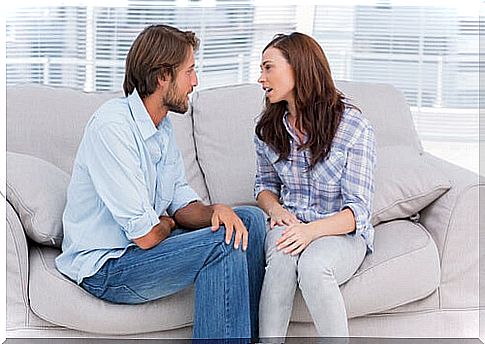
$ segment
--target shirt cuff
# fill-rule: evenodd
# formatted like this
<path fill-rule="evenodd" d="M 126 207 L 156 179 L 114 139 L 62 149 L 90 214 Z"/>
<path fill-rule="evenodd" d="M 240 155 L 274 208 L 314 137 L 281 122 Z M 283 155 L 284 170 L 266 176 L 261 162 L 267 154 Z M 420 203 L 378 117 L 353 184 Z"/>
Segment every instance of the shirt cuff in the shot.
<path fill-rule="evenodd" d="M 360 235 L 367 229 L 369 222 L 368 211 L 362 208 L 362 206 L 358 204 L 354 203 L 347 203 L 342 206 L 341 210 L 348 208 L 353 212 L 356 226 L 354 231 L 348 234 L 353 235 Z"/>
<path fill-rule="evenodd" d="M 255 187 L 254 192 L 254 199 L 257 200 L 258 195 L 263 191 L 267 190 L 272 192 L 279 197 L 280 197 L 280 192 L 279 188 L 269 186 L 265 185 L 259 185 Z"/>
<path fill-rule="evenodd" d="M 155 210 L 150 208 L 144 214 L 129 221 L 124 229 L 127 235 L 128 239 L 132 240 L 138 238 L 142 237 L 151 231 L 152 228 L 160 222 Z"/>

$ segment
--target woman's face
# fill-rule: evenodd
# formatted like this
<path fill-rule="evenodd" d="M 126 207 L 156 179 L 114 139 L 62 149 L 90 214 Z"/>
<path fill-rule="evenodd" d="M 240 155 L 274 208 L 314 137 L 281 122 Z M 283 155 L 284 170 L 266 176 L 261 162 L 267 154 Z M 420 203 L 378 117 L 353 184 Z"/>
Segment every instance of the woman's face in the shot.
<path fill-rule="evenodd" d="M 276 103 L 281 101 L 285 101 L 289 103 L 294 103 L 294 93 L 295 81 L 293 69 L 282 54 L 280 50 L 270 46 L 263 54 L 261 64 L 261 75 L 258 81 L 262 86 L 270 103 Z"/>

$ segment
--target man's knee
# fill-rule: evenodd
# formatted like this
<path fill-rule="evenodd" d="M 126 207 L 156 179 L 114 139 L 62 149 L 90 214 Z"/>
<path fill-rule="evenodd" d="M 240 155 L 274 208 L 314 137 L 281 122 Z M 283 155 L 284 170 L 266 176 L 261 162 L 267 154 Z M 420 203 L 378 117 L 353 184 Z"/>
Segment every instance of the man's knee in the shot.
<path fill-rule="evenodd" d="M 264 212 L 259 208 L 255 206 L 239 206 L 233 208 L 235 212 L 241 219 L 244 223 L 252 224 L 256 224 L 260 226 L 265 224 L 266 218 L 266 216 Z"/>
<path fill-rule="evenodd" d="M 226 231 L 225 227 L 224 225 L 220 225 L 218 229 L 216 231 L 212 231 L 211 235 L 217 243 L 225 243 Z"/>
<path fill-rule="evenodd" d="M 254 206 L 239 206 L 234 208 L 235 213 L 240 217 L 247 229 L 250 233 L 250 237 L 258 238 L 258 241 L 263 241 L 265 235 L 266 229 L 266 216 L 263 211 L 259 208 Z"/>

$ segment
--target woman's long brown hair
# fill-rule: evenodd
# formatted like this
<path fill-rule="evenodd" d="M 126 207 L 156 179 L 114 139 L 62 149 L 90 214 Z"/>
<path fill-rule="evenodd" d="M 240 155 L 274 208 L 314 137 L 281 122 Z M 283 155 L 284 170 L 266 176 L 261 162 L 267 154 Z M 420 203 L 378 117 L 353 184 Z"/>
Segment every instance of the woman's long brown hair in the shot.
<path fill-rule="evenodd" d="M 311 153 L 310 169 L 314 167 L 316 163 L 327 156 L 341 120 L 346 105 L 343 94 L 336 89 L 327 59 L 320 45 L 312 38 L 302 33 L 295 32 L 289 35 L 279 34 L 264 48 L 263 52 L 272 47 L 279 50 L 293 69 L 295 82 L 294 94 L 297 114 L 296 127 L 307 134 L 307 141 L 299 147 L 300 150 L 309 148 Z M 279 154 L 278 161 L 287 159 L 290 152 L 289 134 L 285 128 L 282 118 L 287 109 L 287 103 L 283 101 L 273 104 L 266 99 L 265 107 L 256 126 L 256 135 Z"/>

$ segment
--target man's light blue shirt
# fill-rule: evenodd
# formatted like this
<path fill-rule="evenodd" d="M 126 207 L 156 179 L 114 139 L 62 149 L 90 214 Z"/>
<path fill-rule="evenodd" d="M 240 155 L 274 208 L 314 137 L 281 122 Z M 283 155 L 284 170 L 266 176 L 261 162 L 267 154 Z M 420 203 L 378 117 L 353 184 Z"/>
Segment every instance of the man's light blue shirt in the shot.
<path fill-rule="evenodd" d="M 80 284 L 83 278 L 94 275 L 108 259 L 120 257 L 129 246 L 135 245 L 132 240 L 146 235 L 159 221 L 159 217 L 166 212 L 171 215 L 189 203 L 200 198 L 186 182 L 183 159 L 175 141 L 172 124 L 166 116 L 156 128 L 136 90 L 129 96 L 111 100 L 100 107 L 89 120 L 77 153 L 68 190 L 66 207 L 63 215 L 64 237 L 62 245 L 62 254 L 55 259 L 58 270 Z"/>

